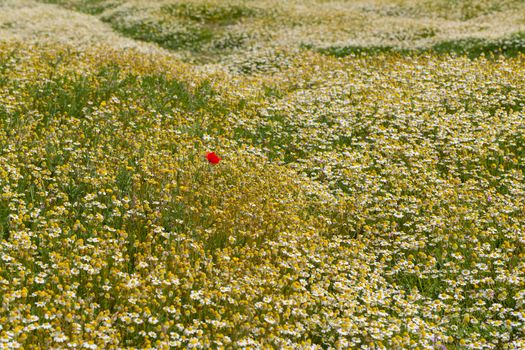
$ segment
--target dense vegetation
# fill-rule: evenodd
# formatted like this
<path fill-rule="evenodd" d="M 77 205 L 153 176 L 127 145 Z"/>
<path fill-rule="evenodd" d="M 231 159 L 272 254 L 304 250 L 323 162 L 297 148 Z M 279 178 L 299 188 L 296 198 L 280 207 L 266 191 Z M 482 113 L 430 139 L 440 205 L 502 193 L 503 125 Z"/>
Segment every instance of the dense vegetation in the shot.
<path fill-rule="evenodd" d="M 508 18 L 514 29 L 489 38 L 467 30 L 490 16 L 504 16 L 524 9 L 520 1 L 391 1 L 387 7 L 368 0 L 351 4 L 340 1 L 226 1 L 147 1 L 71 0 L 4 2 L 0 4 L 10 13 L 51 9 L 107 24 L 117 32 L 139 41 L 133 50 L 101 43 L 69 42 L 39 34 L 51 29 L 28 30 L 12 19 L 0 23 L 1 31 L 18 34 L 0 44 L 0 348 L 209 348 L 516 349 L 525 347 L 525 60 L 520 19 Z M 337 28 L 355 11 L 417 27 L 420 36 L 409 35 L 381 41 L 378 32 L 328 40 L 321 28 Z M 428 20 L 431 16 L 456 25 L 458 36 Z M 214 165 L 205 160 L 207 151 L 214 151 L 223 160 Z M 311 30 L 318 34 L 311 40 L 302 35 Z M 290 30 L 300 38 L 290 44 Z M 350 13 L 335 15 L 341 7 Z"/>

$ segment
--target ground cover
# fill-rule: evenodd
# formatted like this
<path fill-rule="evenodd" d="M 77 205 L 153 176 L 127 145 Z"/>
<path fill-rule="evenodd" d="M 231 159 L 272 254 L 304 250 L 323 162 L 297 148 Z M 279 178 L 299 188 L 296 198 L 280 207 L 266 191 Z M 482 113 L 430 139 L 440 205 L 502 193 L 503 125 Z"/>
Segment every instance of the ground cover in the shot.
<path fill-rule="evenodd" d="M 512 349 L 525 347 L 525 181 L 525 57 L 522 53 L 521 2 L 391 2 L 286 2 L 79 1 L 15 2 L 4 0 L 0 5 L 18 16 L 55 10 L 74 19 L 60 23 L 60 29 L 84 22 L 115 35 L 119 42 L 105 41 L 95 34 L 59 36 L 55 21 L 42 20 L 30 29 L 18 21 L 2 19 L 0 53 L 0 338 L 1 348 L 211 348 Z M 454 27 L 420 38 L 406 37 L 386 40 L 375 32 L 335 34 L 333 42 L 321 35 L 359 13 L 382 22 L 397 18 L 402 25 L 428 27 L 430 17 Z M 489 35 L 490 16 L 509 16 L 506 29 Z M 216 44 L 233 33 L 241 33 L 244 39 L 236 46 Z M 213 150 L 222 160 L 212 165 L 205 155 Z M 289 16 L 298 21 L 291 27 L 279 24 Z M 309 29 L 319 41 L 307 41 Z"/>

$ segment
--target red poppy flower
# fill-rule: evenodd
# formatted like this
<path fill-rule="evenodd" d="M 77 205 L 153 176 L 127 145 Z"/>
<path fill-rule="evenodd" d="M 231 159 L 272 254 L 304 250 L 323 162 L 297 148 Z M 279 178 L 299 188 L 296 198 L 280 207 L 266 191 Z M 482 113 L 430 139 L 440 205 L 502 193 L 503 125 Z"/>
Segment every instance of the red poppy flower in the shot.
<path fill-rule="evenodd" d="M 218 164 L 221 160 L 221 158 L 217 156 L 214 152 L 208 152 L 206 156 L 207 160 L 212 164 Z"/>

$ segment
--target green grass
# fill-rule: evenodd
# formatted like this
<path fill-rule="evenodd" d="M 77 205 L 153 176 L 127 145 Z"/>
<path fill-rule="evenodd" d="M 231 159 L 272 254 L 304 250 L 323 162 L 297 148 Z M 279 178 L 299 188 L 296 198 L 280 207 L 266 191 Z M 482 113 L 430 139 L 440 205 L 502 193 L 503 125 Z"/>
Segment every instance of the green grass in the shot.
<path fill-rule="evenodd" d="M 168 15 L 185 20 L 189 20 L 195 22 L 208 25 L 224 26 L 234 24 L 242 20 L 247 20 L 257 15 L 259 13 L 255 9 L 246 6 L 233 4 L 217 5 L 196 4 L 186 3 L 178 3 L 180 4 L 163 5 L 161 8 L 161 12 Z"/>
<path fill-rule="evenodd" d="M 52 4 L 56 4 L 71 9 L 93 15 L 100 15 L 106 10 L 113 7 L 117 6 L 121 1 L 112 1 L 108 2 L 107 0 L 76 0 L 72 1 L 68 0 L 39 0 L 42 2 Z"/>
<path fill-rule="evenodd" d="M 446 41 L 433 45 L 430 51 L 440 54 L 449 54 L 464 55 L 473 58 L 484 56 L 488 57 L 504 55 L 502 56 L 514 57 L 525 52 L 525 33 L 521 32 L 518 32 L 507 38 L 495 40 L 477 39 L 465 39 Z"/>
<path fill-rule="evenodd" d="M 122 20 L 118 17 L 118 13 L 111 16 L 105 17 L 104 21 L 109 22 L 114 29 L 125 36 L 138 40 L 155 43 L 164 48 L 172 50 L 184 49 L 194 51 L 198 51 L 206 44 L 210 43 L 214 39 L 215 34 L 212 28 L 196 24 L 191 24 L 175 29 L 170 29 L 168 24 L 164 24 L 161 22 L 152 23 L 148 21 L 138 21 L 128 22 L 125 18 Z"/>
<path fill-rule="evenodd" d="M 338 57 L 344 57 L 352 55 L 373 55 L 388 54 L 409 55 L 432 54 L 444 54 L 462 56 L 466 56 L 473 59 L 483 56 L 488 57 L 494 57 L 501 56 L 514 57 L 525 52 L 525 33 L 519 32 L 507 38 L 492 40 L 473 38 L 444 41 L 435 44 L 428 48 L 412 49 L 403 49 L 393 46 L 357 46 L 353 45 L 347 46 L 335 46 L 323 48 L 315 48 L 310 45 L 302 45 L 307 49 L 314 49 L 323 54 Z"/>

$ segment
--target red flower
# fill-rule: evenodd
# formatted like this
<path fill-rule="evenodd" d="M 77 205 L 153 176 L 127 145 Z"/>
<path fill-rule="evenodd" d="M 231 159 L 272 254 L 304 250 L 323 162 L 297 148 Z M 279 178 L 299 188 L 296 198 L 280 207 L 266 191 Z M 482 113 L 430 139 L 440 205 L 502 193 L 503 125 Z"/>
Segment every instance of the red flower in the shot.
<path fill-rule="evenodd" d="M 208 152 L 206 155 L 207 160 L 212 164 L 218 164 L 221 160 L 221 158 L 217 156 L 214 152 Z"/>

